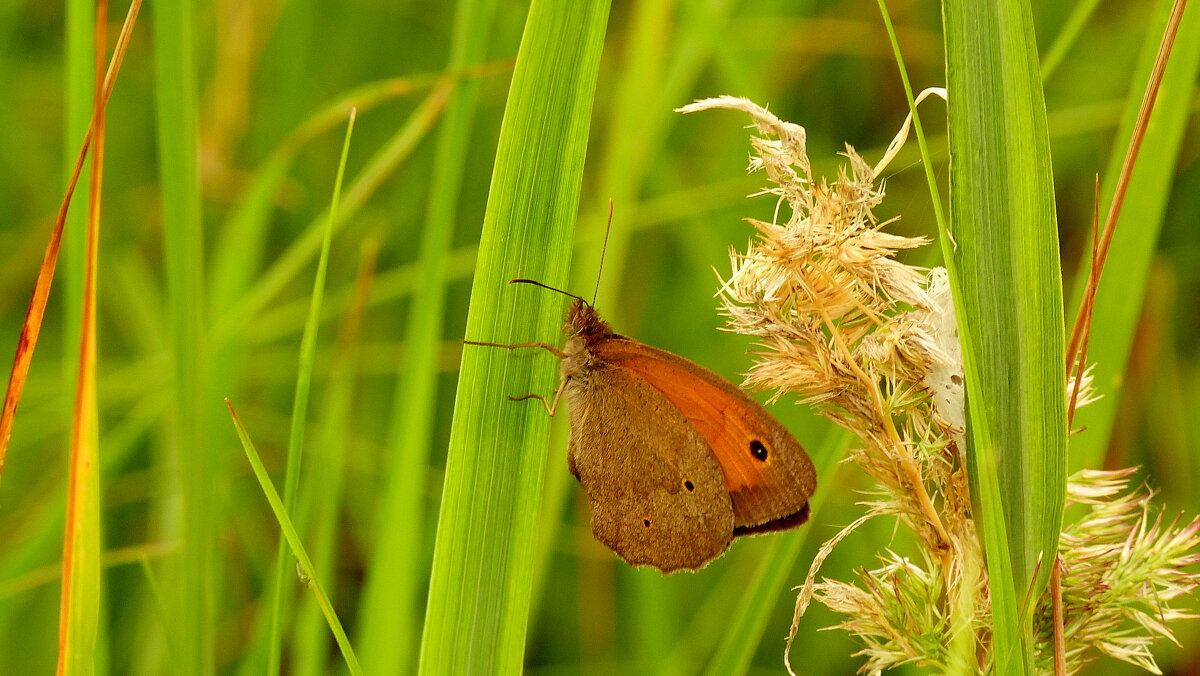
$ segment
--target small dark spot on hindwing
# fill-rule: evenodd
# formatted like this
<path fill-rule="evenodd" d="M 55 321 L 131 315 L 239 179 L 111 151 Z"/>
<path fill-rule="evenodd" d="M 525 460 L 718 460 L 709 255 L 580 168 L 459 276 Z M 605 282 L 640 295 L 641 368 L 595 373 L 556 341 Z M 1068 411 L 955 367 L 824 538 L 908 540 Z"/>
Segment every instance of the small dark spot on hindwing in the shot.
<path fill-rule="evenodd" d="M 754 440 L 750 442 L 750 449 L 753 456 L 760 461 L 766 461 L 768 456 L 768 451 L 765 445 L 760 440 Z"/>

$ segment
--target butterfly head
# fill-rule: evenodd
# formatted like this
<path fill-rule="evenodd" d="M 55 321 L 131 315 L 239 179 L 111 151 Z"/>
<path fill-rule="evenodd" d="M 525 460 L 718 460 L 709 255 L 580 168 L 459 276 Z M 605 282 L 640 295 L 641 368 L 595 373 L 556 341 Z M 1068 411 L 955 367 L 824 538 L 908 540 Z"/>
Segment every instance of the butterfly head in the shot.
<path fill-rule="evenodd" d="M 512 279 L 509 283 L 529 284 L 560 293 L 573 299 L 567 311 L 564 326 L 564 331 L 569 340 L 573 338 L 579 338 L 582 345 L 589 345 L 609 338 L 614 335 L 609 324 L 600 317 L 592 304 L 582 297 L 530 279 Z"/>
<path fill-rule="evenodd" d="M 598 313 L 592 305 L 585 300 L 577 297 L 572 302 L 567 310 L 564 331 L 570 337 L 580 337 L 587 343 L 605 339 L 612 336 L 613 332 L 610 326 Z"/>

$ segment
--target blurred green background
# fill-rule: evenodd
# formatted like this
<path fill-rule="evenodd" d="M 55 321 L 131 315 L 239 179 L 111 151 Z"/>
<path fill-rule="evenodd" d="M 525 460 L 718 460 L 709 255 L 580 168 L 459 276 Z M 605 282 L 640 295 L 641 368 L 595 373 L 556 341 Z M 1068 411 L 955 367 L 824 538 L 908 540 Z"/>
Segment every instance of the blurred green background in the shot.
<path fill-rule="evenodd" d="M 374 569 L 384 506 L 397 465 L 396 389 L 408 370 L 408 316 L 421 270 L 420 248 L 445 82 L 456 3 L 217 1 L 194 7 L 199 173 L 204 243 L 186 258 L 203 283 L 202 319 L 208 336 L 191 446 L 210 490 L 213 668 L 222 673 L 259 673 L 264 663 L 264 607 L 269 596 L 279 530 L 230 426 L 220 398 L 231 397 L 281 487 L 300 335 L 312 287 L 318 230 L 329 202 L 348 105 L 360 108 L 347 171 L 344 221 L 333 242 L 301 482 L 301 533 L 327 564 L 322 576 L 359 652 L 382 640 L 403 643 L 410 666 L 422 618 L 470 280 L 507 88 L 528 4 L 502 1 L 481 40 L 484 66 L 464 76 L 479 92 L 446 276 L 447 301 L 429 443 L 416 475 L 408 476 L 411 537 L 400 538 L 416 572 Z M 876 4 L 811 1 L 615 2 L 600 69 L 580 210 L 573 291 L 590 293 L 608 199 L 615 199 L 614 233 L 597 305 L 618 331 L 683 355 L 735 380 L 750 367 L 749 340 L 719 331 L 714 271 L 727 272 L 729 246 L 743 247 L 752 230 L 742 218 L 771 219 L 774 200 L 745 197 L 764 186 L 765 177 L 745 174 L 748 148 L 744 117 L 718 112 L 682 117 L 671 110 L 694 99 L 721 94 L 743 95 L 806 127 L 815 172 L 833 177 L 845 142 L 875 162 L 908 111 Z M 99 668 L 112 673 L 170 673 L 182 640 L 163 619 L 173 590 L 162 572 L 183 554 L 175 533 L 178 486 L 173 481 L 172 353 L 155 87 L 153 2 L 145 8 L 110 105 L 99 278 L 100 394 L 104 569 Z M 631 570 L 590 538 L 583 496 L 567 473 L 562 419 L 550 444 L 542 546 L 526 660 L 528 673 L 697 673 L 709 661 L 759 560 L 779 538 L 806 538 L 795 568 L 778 590 L 753 669 L 778 674 L 794 598 L 816 546 L 860 514 L 855 502 L 869 487 L 852 465 L 820 478 L 838 488 L 802 531 L 738 541 L 727 555 L 697 574 Z M 1166 152 L 1161 236 L 1150 259 L 1128 369 L 1099 384 L 1113 422 L 1072 438 L 1102 452 L 1108 467 L 1142 465 L 1169 514 L 1200 511 L 1190 420 L 1197 408 L 1200 267 L 1200 137 L 1195 130 L 1197 99 L 1190 93 L 1177 152 Z M 0 673 L 47 673 L 55 662 L 62 535 L 77 323 L 81 222 L 74 219 L 0 484 Z M 0 373 L 4 376 L 89 104 L 69 72 L 67 10 L 58 3 L 14 2 L 0 8 L 0 245 Z M 1057 61 L 1045 80 L 1068 303 L 1088 241 L 1095 175 L 1106 178 L 1119 127 L 1153 14 L 1144 3 L 1049 3 L 1033 6 L 1040 50 Z M 938 4 L 897 2 L 889 6 L 917 88 L 944 84 Z M 328 673 L 343 668 L 327 632 L 299 592 L 287 609 L 284 667 L 291 673 Z M 801 621 L 793 661 L 802 674 L 854 673 L 856 644 L 839 631 L 819 632 L 837 618 L 817 607 Z M 891 165 L 881 217 L 901 216 L 896 232 L 933 235 L 929 197 L 913 146 Z M 907 533 L 880 519 L 845 541 L 822 572 L 845 581 L 888 545 L 905 551 Z M 362 627 L 364 595 L 371 584 L 410 585 L 412 608 L 396 608 L 395 628 Z M 810 450 L 821 446 L 831 425 L 784 397 L 771 408 Z M 1180 626 L 1181 648 L 1164 643 L 1157 652 L 1169 674 L 1200 671 L 1200 628 Z M 378 247 L 376 268 L 358 336 L 342 338 L 364 252 Z M 922 114 L 944 179 L 944 107 L 935 101 Z M 936 246 L 907 259 L 936 265 Z M 1100 660 L 1092 673 L 1114 673 L 1115 662 Z M 1103 341 L 1105 318 L 1098 315 L 1095 340 Z"/>

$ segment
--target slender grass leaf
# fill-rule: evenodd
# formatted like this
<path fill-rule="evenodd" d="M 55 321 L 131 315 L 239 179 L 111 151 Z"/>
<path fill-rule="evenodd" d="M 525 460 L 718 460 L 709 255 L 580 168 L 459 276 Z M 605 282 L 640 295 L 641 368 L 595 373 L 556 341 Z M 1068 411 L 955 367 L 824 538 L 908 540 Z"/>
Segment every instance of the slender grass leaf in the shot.
<path fill-rule="evenodd" d="M 330 381 L 322 409 L 324 418 L 319 441 L 314 447 L 312 475 L 318 479 L 303 483 L 296 522 L 300 528 L 308 527 L 314 567 L 321 570 L 334 570 L 337 558 L 336 538 L 342 504 L 345 469 L 343 462 L 344 451 L 354 417 L 352 410 L 356 371 L 359 359 L 359 334 L 373 277 L 378 243 L 370 240 L 362 246 L 354 299 L 344 318 L 339 332 Z M 318 676 L 327 673 L 327 650 L 319 604 L 302 602 L 293 632 L 292 671 L 299 676 Z M 328 595 L 333 595 L 336 578 L 331 576 L 325 588 Z"/>
<path fill-rule="evenodd" d="M 101 581 L 100 570 L 100 538 L 99 421 L 96 380 L 97 361 L 96 292 L 101 214 L 107 98 L 103 96 L 104 78 L 100 68 L 106 48 L 107 3 L 102 1 L 98 7 L 96 25 L 92 151 L 90 172 L 81 313 L 79 321 L 79 343 L 70 452 L 59 615 L 58 675 L 87 676 L 94 673 L 100 610 Z"/>
<path fill-rule="evenodd" d="M 447 104 L 439 129 L 426 216 L 421 237 L 419 262 L 420 278 L 408 317 L 404 376 L 397 380 L 387 446 L 395 455 L 382 501 L 371 564 L 363 598 L 360 646 L 366 668 L 373 673 L 397 673 L 415 662 L 420 625 L 418 593 L 428 565 L 425 541 L 427 469 L 435 419 L 446 300 L 446 272 L 478 97 L 478 80 L 460 80 Z M 448 70 L 456 73 L 485 59 L 496 8 L 495 0 L 459 2 L 456 14 Z"/>
<path fill-rule="evenodd" d="M 69 0 L 65 5 L 65 19 L 66 39 L 64 44 L 66 109 L 64 117 L 64 182 L 69 184 L 77 150 L 88 134 L 93 106 L 94 42 L 94 0 Z M 86 238 L 86 211 L 81 208 L 68 212 L 63 234 L 63 354 L 72 354 L 77 350 L 81 340 L 79 320 L 82 315 Z M 63 359 L 63 391 L 69 391 L 75 387 L 77 361 Z M 64 410 L 69 420 L 73 415 L 73 402 L 64 397 Z M 78 192 L 82 204 L 88 203 L 88 188 L 85 184 Z"/>
<path fill-rule="evenodd" d="M 373 155 L 359 174 L 349 185 L 341 206 L 343 213 L 335 228 L 354 217 L 391 172 L 409 156 L 420 141 L 424 139 L 441 112 L 453 84 L 444 77 L 426 97 L 402 127 Z M 319 251 L 328 214 L 321 214 L 310 223 L 288 248 L 277 257 L 273 265 L 261 275 L 254 285 L 239 302 L 220 315 L 213 331 L 214 342 L 221 344 L 242 329 L 243 325 L 268 306 L 283 289 Z"/>
<path fill-rule="evenodd" d="M 293 515 L 299 489 L 302 452 L 308 413 L 308 403 L 317 343 L 320 314 L 324 296 L 330 248 L 338 214 L 338 206 L 356 114 L 352 109 L 349 117 L 328 214 L 327 226 L 324 230 L 313 286 L 309 311 L 301 341 L 286 460 L 284 495 L 284 509 Z M 281 537 L 276 560 L 273 591 L 269 611 L 271 617 L 269 639 L 268 674 L 278 674 L 280 669 L 283 613 L 289 596 L 287 582 L 289 577 L 286 541 Z"/>
<path fill-rule="evenodd" d="M 178 514 L 180 518 L 164 520 L 165 536 L 182 542 L 183 552 L 164 581 L 170 627 L 179 636 L 188 638 L 172 646 L 179 651 L 168 658 L 177 674 L 208 674 L 214 670 L 212 602 L 216 585 L 212 566 L 214 522 L 218 520 L 216 490 L 212 479 L 215 463 L 208 440 L 204 397 L 207 392 L 208 352 L 204 294 L 204 242 L 198 167 L 197 76 L 194 58 L 194 3 L 185 0 L 157 5 L 153 14 L 154 53 L 159 167 L 162 194 L 164 271 L 171 333 L 170 371 L 172 375 L 171 441 L 162 464 L 169 474 L 158 509 L 164 514 Z"/>
<path fill-rule="evenodd" d="M 217 237 L 213 255 L 210 301 L 214 316 L 232 306 L 246 293 L 258 264 L 270 221 L 269 217 L 287 173 L 299 152 L 313 140 L 344 121 L 352 107 L 361 114 L 386 102 L 432 88 L 445 80 L 445 74 L 435 73 L 382 80 L 356 87 L 324 103 L 291 133 L 278 144 L 256 170 Z M 491 63 L 461 71 L 461 78 L 468 79 L 486 77 L 511 69 L 509 63 Z M 316 236 L 305 255 L 311 255 L 319 243 L 319 234 L 324 220 L 317 219 L 308 227 Z M 399 133 L 408 141 L 421 137 L 403 130 Z M 297 326 L 302 325 L 308 302 L 304 301 Z M 335 317 L 345 310 L 344 305 L 331 313 Z M 255 314 L 255 328 L 262 322 Z M 392 154 L 388 160 L 394 162 L 397 158 Z M 426 117 L 416 118 L 423 123 Z"/>
<path fill-rule="evenodd" d="M 303 580 L 313 593 L 323 612 L 351 673 L 355 676 L 359 676 L 363 673 L 350 643 L 326 593 L 320 583 L 312 563 L 287 512 L 282 500 L 275 488 L 245 428 L 233 407 L 227 400 L 227 404 L 239 438 L 256 477 L 266 497 L 296 560 Z"/>
<path fill-rule="evenodd" d="M 1068 17 L 1053 42 L 1047 50 L 1041 64 L 1041 74 L 1043 81 L 1049 80 L 1062 63 L 1071 48 L 1075 46 L 1089 20 L 1099 4 L 1099 0 L 1083 0 L 1074 4 Z"/>

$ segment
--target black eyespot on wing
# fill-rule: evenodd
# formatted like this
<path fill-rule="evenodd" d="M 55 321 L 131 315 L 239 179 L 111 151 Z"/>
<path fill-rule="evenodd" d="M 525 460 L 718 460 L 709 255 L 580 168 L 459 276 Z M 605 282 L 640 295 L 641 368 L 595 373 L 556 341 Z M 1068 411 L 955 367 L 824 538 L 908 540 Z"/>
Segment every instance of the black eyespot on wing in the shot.
<path fill-rule="evenodd" d="M 761 461 L 766 461 L 768 457 L 768 451 L 765 445 L 760 440 L 753 440 L 750 444 L 750 451 L 755 458 Z"/>
<path fill-rule="evenodd" d="M 644 526 L 648 528 L 651 526 L 651 521 L 648 519 L 644 519 L 643 522 Z"/>
<path fill-rule="evenodd" d="M 695 490 L 695 486 L 691 480 L 685 480 L 683 484 L 687 491 L 691 492 Z"/>

